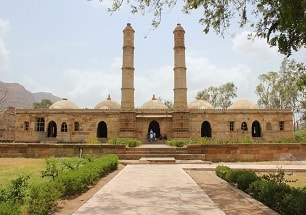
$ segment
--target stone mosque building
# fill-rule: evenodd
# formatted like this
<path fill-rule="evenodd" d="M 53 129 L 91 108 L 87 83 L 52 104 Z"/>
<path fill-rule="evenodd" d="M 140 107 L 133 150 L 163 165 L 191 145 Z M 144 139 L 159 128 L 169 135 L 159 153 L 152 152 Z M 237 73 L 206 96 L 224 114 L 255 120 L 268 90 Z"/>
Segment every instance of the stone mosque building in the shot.
<path fill-rule="evenodd" d="M 90 136 L 95 135 L 102 141 L 111 138 L 134 138 L 145 141 L 151 128 L 156 134 L 157 138 L 175 139 L 180 138 L 198 138 L 203 137 L 234 141 L 245 136 L 256 139 L 267 141 L 277 138 L 293 137 L 293 129 L 292 112 L 288 110 L 279 110 L 261 109 L 247 100 L 239 100 L 227 109 L 214 109 L 212 105 L 202 100 L 196 100 L 188 104 L 187 99 L 186 68 L 185 60 L 184 29 L 178 23 L 173 32 L 174 36 L 174 106 L 170 109 L 154 97 L 139 108 L 135 108 L 134 103 L 134 30 L 129 22 L 123 31 L 123 51 L 122 74 L 121 104 L 112 100 L 110 96 L 92 109 L 79 109 L 77 105 L 66 99 L 55 102 L 49 109 L 16 109 L 14 113 L 15 117 L 14 142 L 42 142 L 77 143 L 84 142 Z"/>

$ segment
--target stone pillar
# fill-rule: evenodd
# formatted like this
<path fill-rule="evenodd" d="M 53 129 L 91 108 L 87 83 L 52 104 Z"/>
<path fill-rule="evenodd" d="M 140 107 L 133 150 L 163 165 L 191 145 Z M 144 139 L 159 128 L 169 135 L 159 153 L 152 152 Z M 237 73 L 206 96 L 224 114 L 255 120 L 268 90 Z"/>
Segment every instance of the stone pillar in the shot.
<path fill-rule="evenodd" d="M 122 78 L 121 99 L 121 109 L 124 110 L 134 110 L 134 56 L 134 34 L 135 32 L 130 23 L 129 22 L 123 31 L 123 55 L 122 74 Z"/>
<path fill-rule="evenodd" d="M 174 31 L 174 85 L 174 110 L 179 111 L 183 111 L 187 109 L 188 108 L 187 103 L 187 95 L 186 78 L 186 74 L 185 53 L 184 36 L 185 32 L 184 30 L 179 23 L 177 26 Z"/>

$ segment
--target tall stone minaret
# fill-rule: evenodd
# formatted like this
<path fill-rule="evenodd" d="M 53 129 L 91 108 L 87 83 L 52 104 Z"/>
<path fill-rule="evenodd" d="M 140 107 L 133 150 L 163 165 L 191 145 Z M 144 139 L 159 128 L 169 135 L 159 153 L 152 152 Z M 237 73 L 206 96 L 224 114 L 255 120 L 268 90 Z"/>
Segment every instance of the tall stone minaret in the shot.
<path fill-rule="evenodd" d="M 177 25 L 173 32 L 174 34 L 174 110 L 172 114 L 172 138 L 190 138 L 189 127 L 190 123 L 189 122 L 189 114 L 187 102 L 187 97 L 186 76 L 185 53 L 184 36 L 185 32 L 181 25 L 177 23 Z"/>
<path fill-rule="evenodd" d="M 187 103 L 187 95 L 186 78 L 186 74 L 185 53 L 184 36 L 185 32 L 184 30 L 179 23 L 177 25 L 173 32 L 174 36 L 174 110 L 180 111 L 183 110 L 183 111 L 187 109 L 188 108 Z"/>
<path fill-rule="evenodd" d="M 122 78 L 121 99 L 121 109 L 124 110 L 134 110 L 134 56 L 134 34 L 135 32 L 130 23 L 129 22 L 123 31 L 123 55 L 122 74 Z"/>

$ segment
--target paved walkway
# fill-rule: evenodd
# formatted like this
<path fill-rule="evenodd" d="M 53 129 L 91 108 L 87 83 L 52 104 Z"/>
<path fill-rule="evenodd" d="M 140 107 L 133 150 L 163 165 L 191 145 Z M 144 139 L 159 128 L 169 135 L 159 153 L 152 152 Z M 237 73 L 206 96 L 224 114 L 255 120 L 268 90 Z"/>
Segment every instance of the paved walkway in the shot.
<path fill-rule="evenodd" d="M 136 165 L 128 165 L 120 172 L 88 201 L 73 214 L 78 215 L 89 215 L 102 214 L 147 215 L 164 214 L 173 215 L 177 214 L 208 215 L 212 215 L 225 214 L 192 179 L 183 169 L 204 169 L 202 170 L 214 169 L 217 164 L 138 164 Z M 291 162 L 283 164 L 273 162 L 269 164 L 243 163 L 222 163 L 233 168 L 262 169 L 262 170 L 273 169 L 306 170 L 306 162 L 293 163 Z M 215 189 L 219 189 L 216 185 Z"/>

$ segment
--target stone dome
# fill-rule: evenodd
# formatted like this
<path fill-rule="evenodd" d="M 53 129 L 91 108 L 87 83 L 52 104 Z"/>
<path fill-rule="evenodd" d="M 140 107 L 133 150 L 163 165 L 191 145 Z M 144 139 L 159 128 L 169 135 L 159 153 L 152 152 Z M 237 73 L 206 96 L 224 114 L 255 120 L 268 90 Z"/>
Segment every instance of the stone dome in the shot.
<path fill-rule="evenodd" d="M 214 108 L 211 104 L 204 100 L 198 99 L 195 100 L 190 103 L 189 102 L 188 108 L 191 109 L 214 109 Z"/>
<path fill-rule="evenodd" d="M 257 105 L 253 103 L 248 100 L 244 99 L 240 100 L 239 100 L 233 103 L 228 109 L 259 109 Z"/>
<path fill-rule="evenodd" d="M 108 109 L 106 110 L 115 109 L 120 109 L 121 107 L 119 103 L 115 101 L 111 100 L 111 98 L 109 94 L 107 100 L 103 101 L 99 103 L 95 106 L 95 109 Z"/>
<path fill-rule="evenodd" d="M 68 98 L 64 98 L 61 100 L 57 101 L 50 106 L 49 109 L 79 109 L 79 107 L 75 104 L 67 99 Z"/>
<path fill-rule="evenodd" d="M 157 99 L 156 99 L 155 95 L 153 95 L 152 100 L 146 102 L 139 108 L 142 109 L 168 109 L 168 107 L 161 101 Z"/>

